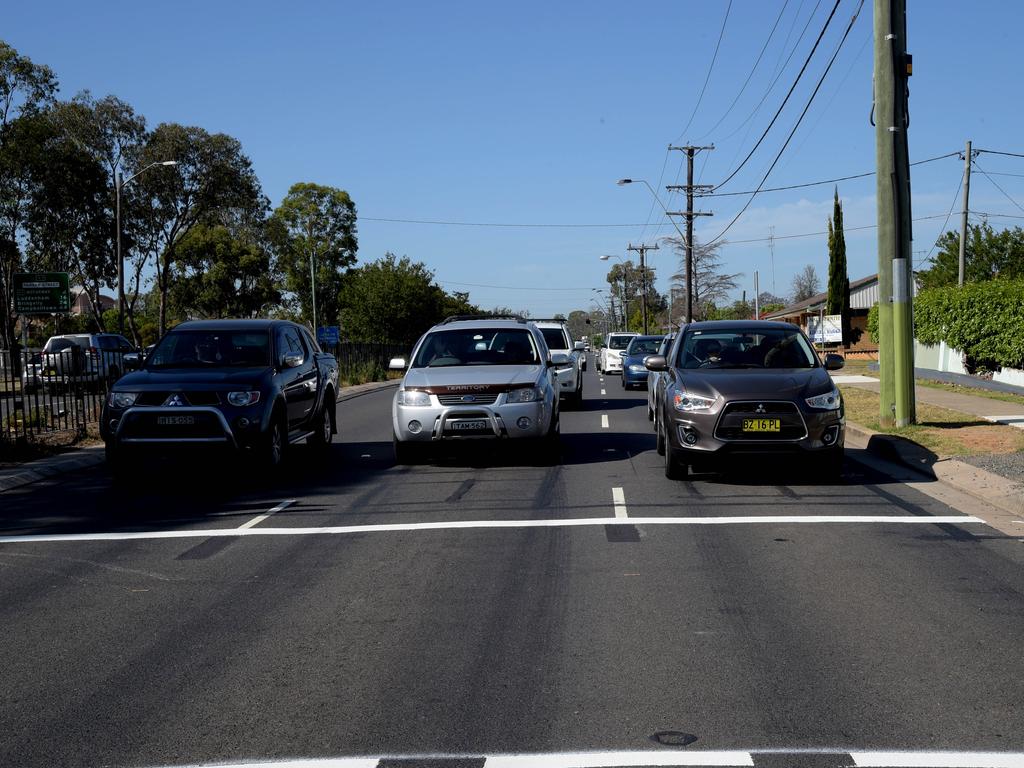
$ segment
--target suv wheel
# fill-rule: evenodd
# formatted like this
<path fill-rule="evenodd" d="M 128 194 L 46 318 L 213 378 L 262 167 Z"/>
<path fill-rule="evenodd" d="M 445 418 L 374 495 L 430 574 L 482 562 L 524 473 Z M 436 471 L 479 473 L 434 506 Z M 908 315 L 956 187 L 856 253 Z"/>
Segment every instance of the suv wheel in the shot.
<path fill-rule="evenodd" d="M 661 426 L 661 419 L 656 419 L 656 449 L 658 454 L 663 456 L 665 454 L 666 438 Z"/>
<path fill-rule="evenodd" d="M 396 464 L 403 465 L 413 465 L 419 463 L 422 459 L 424 454 L 423 447 L 417 443 L 399 440 L 398 436 L 393 434 L 393 445 Z"/>
<path fill-rule="evenodd" d="M 834 448 L 824 451 L 817 457 L 818 461 L 818 471 L 826 482 L 836 482 L 841 478 L 844 459 L 844 448 Z"/>
<path fill-rule="evenodd" d="M 666 438 L 664 449 L 664 471 L 665 477 L 671 480 L 681 480 L 685 479 L 688 473 L 688 468 L 686 464 L 679 461 L 678 452 Z"/>

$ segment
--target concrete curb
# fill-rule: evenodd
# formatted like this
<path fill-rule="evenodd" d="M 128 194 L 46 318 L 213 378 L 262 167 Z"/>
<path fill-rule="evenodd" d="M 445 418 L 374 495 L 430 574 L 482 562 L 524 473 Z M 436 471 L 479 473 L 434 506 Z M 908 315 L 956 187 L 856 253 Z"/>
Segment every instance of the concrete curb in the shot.
<path fill-rule="evenodd" d="M 857 424 L 847 421 L 846 432 L 867 441 L 867 450 L 878 457 L 911 469 L 921 474 L 923 479 L 933 480 L 953 488 L 1012 515 L 1024 516 L 1024 485 L 955 459 L 936 460 L 933 454 L 920 446 L 907 440 L 877 432 Z"/>
<path fill-rule="evenodd" d="M 104 446 L 92 446 L 74 450 L 67 453 L 32 461 L 7 470 L 0 470 L 0 493 L 67 473 L 98 466 L 104 463 Z M 383 382 L 374 382 L 346 387 L 339 390 L 337 402 L 342 402 L 381 390 L 397 386 L 401 381 L 397 379 Z"/>

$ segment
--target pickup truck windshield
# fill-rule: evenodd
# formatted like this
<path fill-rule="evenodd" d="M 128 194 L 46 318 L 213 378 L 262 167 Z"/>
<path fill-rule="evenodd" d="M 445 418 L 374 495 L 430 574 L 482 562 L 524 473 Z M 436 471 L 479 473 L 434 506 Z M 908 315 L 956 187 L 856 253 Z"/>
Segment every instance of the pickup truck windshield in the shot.
<path fill-rule="evenodd" d="M 270 365 L 269 333 L 265 331 L 197 331 L 173 331 L 164 337 L 147 359 L 146 367 L 150 369 L 224 367 L 266 367 Z"/>

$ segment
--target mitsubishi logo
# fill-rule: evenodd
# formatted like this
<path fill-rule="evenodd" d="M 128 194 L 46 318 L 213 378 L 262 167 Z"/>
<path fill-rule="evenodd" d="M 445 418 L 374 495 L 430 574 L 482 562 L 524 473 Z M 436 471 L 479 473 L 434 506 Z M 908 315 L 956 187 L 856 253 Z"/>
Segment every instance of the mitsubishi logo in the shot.
<path fill-rule="evenodd" d="M 180 407 L 186 405 L 182 398 L 179 394 L 174 394 L 165 401 L 164 406 L 171 407 Z"/>
<path fill-rule="evenodd" d="M 762 414 L 766 413 L 766 408 L 765 410 L 764 404 L 758 404 L 757 408 L 755 410 L 756 413 Z"/>

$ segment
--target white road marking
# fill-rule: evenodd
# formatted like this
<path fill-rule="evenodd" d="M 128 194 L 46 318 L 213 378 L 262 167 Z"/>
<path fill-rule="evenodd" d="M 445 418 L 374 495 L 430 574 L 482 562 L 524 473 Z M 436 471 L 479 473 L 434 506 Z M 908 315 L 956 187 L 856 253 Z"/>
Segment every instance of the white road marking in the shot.
<path fill-rule="evenodd" d="M 685 752 L 674 750 L 646 751 L 559 753 L 530 755 L 509 755 L 487 756 L 484 768 L 603 768 L 620 766 L 754 766 L 750 753 L 738 751 L 701 751 Z"/>
<path fill-rule="evenodd" d="M 1024 753 L 976 752 L 849 752 L 856 766 L 867 768 L 1024 768 Z"/>
<path fill-rule="evenodd" d="M 600 393 L 602 396 L 606 395 L 606 389 L 601 389 L 601 391 Z"/>
<path fill-rule="evenodd" d="M 607 414 L 603 414 L 601 418 L 601 427 L 605 429 L 609 428 L 609 419 Z"/>
<path fill-rule="evenodd" d="M 880 379 L 863 375 L 843 374 L 833 375 L 831 377 L 834 383 L 839 384 L 874 383 L 879 383 Z"/>
<path fill-rule="evenodd" d="M 808 516 L 651 517 L 616 518 L 612 517 L 526 520 L 486 520 L 309 527 L 202 529 L 54 534 L 36 534 L 0 536 L 0 544 L 195 538 L 207 538 L 227 536 L 281 536 L 354 534 L 440 530 L 481 529 L 513 529 L 605 526 L 610 525 L 700 526 L 711 525 L 868 524 L 898 525 L 985 524 L 979 517 L 962 515 L 940 516 L 888 516 L 884 515 L 848 516 Z"/>
<path fill-rule="evenodd" d="M 993 423 L 1011 426 L 1021 429 L 1024 429 L 1024 414 L 1017 414 L 1015 415 L 1007 415 L 985 416 L 985 419 Z"/>
<path fill-rule="evenodd" d="M 282 502 L 264 513 L 253 518 L 239 526 L 238 530 L 243 530 L 252 528 L 276 513 L 282 511 L 290 505 L 295 503 L 296 499 L 290 499 Z"/>
<path fill-rule="evenodd" d="M 288 759 L 287 760 L 231 763 L 196 764 L 189 766 L 179 766 L 179 768 L 228 768 L 376 768 L 383 758 L 371 757 L 342 757 L 338 758 Z"/>
<path fill-rule="evenodd" d="M 619 487 L 612 487 L 612 493 L 614 508 L 616 518 L 626 518 L 628 517 L 623 488 Z"/>

